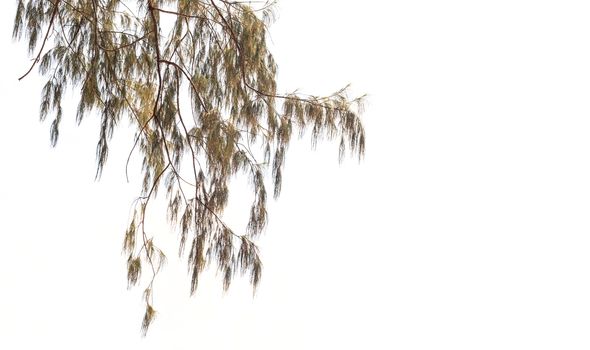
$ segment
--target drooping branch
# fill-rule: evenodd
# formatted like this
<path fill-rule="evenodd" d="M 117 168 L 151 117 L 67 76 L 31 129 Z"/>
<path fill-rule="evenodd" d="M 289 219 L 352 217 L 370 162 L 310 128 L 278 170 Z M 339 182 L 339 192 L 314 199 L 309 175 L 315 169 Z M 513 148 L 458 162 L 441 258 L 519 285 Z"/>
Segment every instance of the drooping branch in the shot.
<path fill-rule="evenodd" d="M 144 299 L 146 308 L 141 330 L 145 333 L 155 317 L 154 290 L 165 255 L 156 245 L 157 236 L 150 232 L 147 208 L 157 197 L 159 188 L 166 187 L 167 219 L 179 233 L 179 254 L 186 257 L 190 276 L 190 294 L 195 293 L 201 273 L 208 266 L 216 266 L 226 290 L 236 275 L 249 273 L 254 290 L 261 279 L 262 266 L 255 238 L 263 232 L 267 223 L 267 206 L 266 174 L 271 177 L 275 199 L 280 193 L 286 154 L 294 131 L 310 129 L 312 141 L 340 138 L 340 156 L 348 149 L 362 155 L 364 151 L 364 131 L 355 106 L 361 99 L 348 99 L 344 89 L 323 98 L 297 93 L 277 94 L 276 65 L 266 46 L 267 23 L 258 16 L 267 16 L 272 2 L 264 2 L 255 10 L 251 2 L 218 0 L 190 1 L 145 0 L 131 6 L 129 2 L 113 0 L 70 1 L 66 0 L 20 0 L 15 21 L 15 39 L 24 34 L 33 49 L 40 47 L 32 66 L 21 79 L 28 75 L 39 61 L 40 73 L 50 75 L 42 94 L 41 115 L 57 114 L 51 128 L 52 142 L 57 142 L 59 124 L 62 114 L 61 100 L 65 90 L 72 88 L 80 91 L 76 118 L 78 122 L 93 111 L 101 117 L 97 150 L 98 176 L 106 163 L 113 131 L 125 117 L 136 131 L 125 167 L 126 179 L 132 155 L 140 154 L 143 180 L 123 245 L 127 260 L 129 286 L 145 283 Z M 252 184 L 250 214 L 243 230 L 235 230 L 226 224 L 223 212 L 228 205 L 231 179 L 237 176 L 246 176 Z M 35 46 L 40 28 L 48 28 L 40 45 Z M 185 255 L 185 243 L 191 247 Z M 148 269 L 150 273 L 142 275 L 142 269 Z"/>

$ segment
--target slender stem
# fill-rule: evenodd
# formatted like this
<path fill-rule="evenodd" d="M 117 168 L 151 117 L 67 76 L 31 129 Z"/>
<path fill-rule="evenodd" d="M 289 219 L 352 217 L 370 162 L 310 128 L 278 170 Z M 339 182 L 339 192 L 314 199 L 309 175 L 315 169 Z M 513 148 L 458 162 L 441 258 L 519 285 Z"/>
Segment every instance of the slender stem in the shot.
<path fill-rule="evenodd" d="M 37 55 L 27 72 L 17 79 L 20 81 L 29 74 L 40 59 L 41 55 L 53 26 L 54 21 L 57 16 L 58 12 L 59 4 L 60 0 L 57 0 L 54 6 L 52 13 L 46 33 L 40 49 L 39 50 Z"/>

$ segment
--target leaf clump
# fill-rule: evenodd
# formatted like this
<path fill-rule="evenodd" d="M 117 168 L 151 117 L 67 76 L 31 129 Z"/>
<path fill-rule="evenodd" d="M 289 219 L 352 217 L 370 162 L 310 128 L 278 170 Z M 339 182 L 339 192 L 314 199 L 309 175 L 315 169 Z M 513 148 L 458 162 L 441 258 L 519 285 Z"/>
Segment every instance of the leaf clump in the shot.
<path fill-rule="evenodd" d="M 101 174 L 109 155 L 109 143 L 117 126 L 125 119 L 135 127 L 135 144 L 130 154 L 138 153 L 142 161 L 142 186 L 129 227 L 125 233 L 123 250 L 127 257 L 129 287 L 138 284 L 145 268 L 152 273 L 144 294 L 146 308 L 141 330 L 145 333 L 155 316 L 152 293 L 155 276 L 166 260 L 164 253 L 157 248 L 146 224 L 146 208 L 162 186 L 165 190 L 168 205 L 167 216 L 180 233 L 179 253 L 187 256 L 191 294 L 196 291 L 201 274 L 207 266 L 215 265 L 223 280 L 223 288 L 227 291 L 235 274 L 247 275 L 255 289 L 260 280 L 262 269 L 258 248 L 253 240 L 263 231 L 267 223 L 265 174 L 270 171 L 274 198 L 280 195 L 286 152 L 295 130 L 301 135 L 309 129 L 313 144 L 323 139 L 339 141 L 339 159 L 348 151 L 362 157 L 365 149 L 365 133 L 359 117 L 362 107 L 362 98 L 348 99 L 345 88 L 325 98 L 294 93 L 277 94 L 275 61 L 266 46 L 267 28 L 273 16 L 273 2 L 254 8 L 246 2 L 217 0 L 152 0 L 140 1 L 104 0 L 18 0 L 13 33 L 15 39 L 27 41 L 29 53 L 36 55 L 27 75 L 36 64 L 47 80 L 41 94 L 40 119 L 52 118 L 49 137 L 53 146 L 58 141 L 64 94 L 69 88 L 79 92 L 76 119 L 78 123 L 91 114 L 101 118 L 96 151 L 98 178 Z M 228 202 L 230 179 L 236 176 L 248 176 L 253 187 L 253 200 L 247 225 L 244 231 L 234 231 L 223 220 L 223 211 Z"/>

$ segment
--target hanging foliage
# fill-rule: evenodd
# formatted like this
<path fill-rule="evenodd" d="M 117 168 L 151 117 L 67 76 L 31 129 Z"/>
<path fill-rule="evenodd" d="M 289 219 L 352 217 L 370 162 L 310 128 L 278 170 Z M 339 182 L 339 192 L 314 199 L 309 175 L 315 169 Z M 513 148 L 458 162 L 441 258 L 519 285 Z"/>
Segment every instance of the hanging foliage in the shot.
<path fill-rule="evenodd" d="M 107 162 L 109 143 L 114 131 L 123 120 L 129 120 L 136 130 L 132 154 L 139 154 L 142 160 L 143 183 L 130 224 L 125 233 L 123 247 L 127 257 L 129 286 L 137 285 L 147 270 L 149 276 L 144 295 L 146 306 L 142 329 L 145 334 L 155 315 L 152 293 L 155 277 L 165 261 L 165 255 L 154 243 L 154 238 L 146 224 L 146 208 L 160 188 L 164 188 L 168 204 L 168 217 L 180 235 L 179 252 L 187 256 L 192 294 L 196 291 L 200 275 L 207 266 L 214 265 L 223 277 L 223 288 L 228 289 L 235 274 L 248 275 L 254 289 L 260 281 L 262 266 L 255 240 L 267 224 L 265 173 L 271 173 L 273 197 L 279 197 L 286 152 L 294 131 L 301 134 L 308 129 L 313 142 L 325 139 L 340 142 L 340 160 L 348 151 L 362 157 L 365 147 L 365 135 L 359 116 L 363 98 L 348 99 L 345 88 L 325 98 L 294 93 L 278 94 L 276 83 L 276 65 L 266 45 L 267 27 L 272 20 L 273 3 L 265 3 L 255 8 L 248 2 L 216 0 L 148 0 L 140 1 L 102 0 L 18 0 L 13 37 L 26 42 L 34 61 L 22 79 L 36 67 L 48 79 L 41 93 L 40 120 L 51 118 L 50 135 L 51 144 L 56 145 L 63 113 L 62 104 L 66 90 L 80 91 L 75 119 L 79 122 L 90 116 L 101 118 L 96 154 L 98 178 Z M 253 197 L 248 224 L 242 231 L 231 228 L 223 221 L 222 211 L 227 206 L 230 179 L 235 176 L 247 176 L 253 186 Z"/>

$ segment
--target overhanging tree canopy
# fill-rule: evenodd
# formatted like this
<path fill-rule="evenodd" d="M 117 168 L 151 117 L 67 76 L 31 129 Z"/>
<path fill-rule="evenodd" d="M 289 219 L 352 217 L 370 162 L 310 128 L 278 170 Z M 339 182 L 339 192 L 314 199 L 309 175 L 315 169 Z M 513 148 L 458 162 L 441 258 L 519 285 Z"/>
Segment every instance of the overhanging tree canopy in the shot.
<path fill-rule="evenodd" d="M 188 265 L 191 277 L 191 294 L 196 291 L 200 273 L 209 265 L 214 264 L 223 277 L 223 285 L 226 290 L 235 274 L 248 274 L 254 289 L 260 280 L 262 265 L 253 239 L 261 233 L 267 223 L 265 173 L 270 169 L 275 199 L 280 193 L 285 154 L 294 130 L 302 135 L 308 129 L 314 143 L 322 139 L 339 141 L 340 159 L 348 151 L 361 157 L 365 148 L 365 135 L 359 116 L 363 98 L 348 99 L 345 88 L 325 98 L 294 93 L 278 94 L 276 84 L 276 65 L 266 45 L 267 26 L 272 18 L 273 3 L 267 2 L 255 7 L 249 2 L 214 0 L 203 1 L 193 0 L 18 0 L 13 36 L 27 41 L 35 60 L 21 80 L 36 66 L 48 79 L 41 93 L 40 120 L 51 117 L 50 138 L 52 146 L 58 141 L 63 96 L 69 88 L 80 92 L 75 120 L 79 123 L 89 114 L 101 116 L 97 151 L 97 178 L 101 174 L 109 154 L 109 142 L 118 124 L 127 118 L 135 128 L 135 143 L 130 155 L 138 152 L 142 159 L 143 186 L 124 239 L 124 251 L 128 258 L 128 280 L 130 286 L 138 284 L 144 267 L 151 273 L 144 292 L 146 308 L 141 330 L 146 332 L 155 315 L 152 294 L 155 277 L 165 260 L 165 255 L 154 243 L 154 238 L 145 224 L 146 208 L 161 186 L 165 189 L 168 202 L 168 217 L 180 233 L 179 253 L 188 250 Z M 224 223 L 222 213 L 228 202 L 229 182 L 233 176 L 247 176 L 253 185 L 253 201 L 247 226 L 244 231 L 236 231 Z"/>

